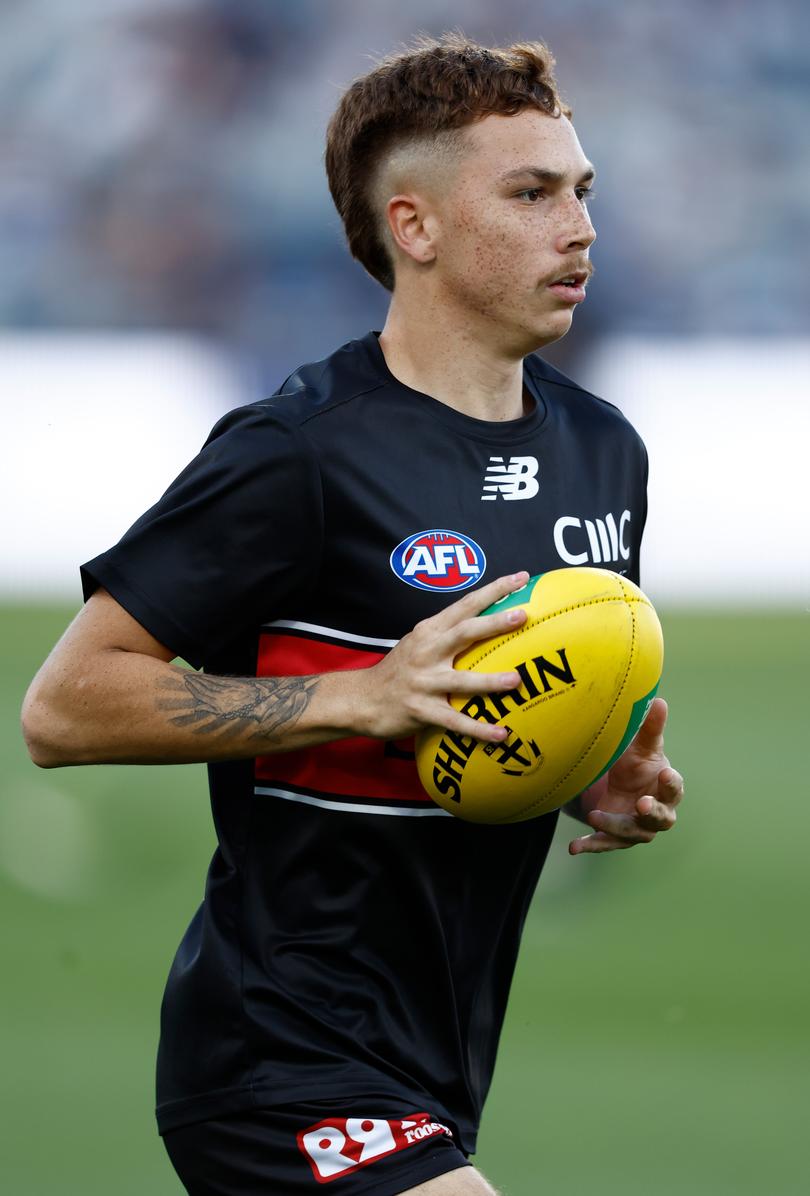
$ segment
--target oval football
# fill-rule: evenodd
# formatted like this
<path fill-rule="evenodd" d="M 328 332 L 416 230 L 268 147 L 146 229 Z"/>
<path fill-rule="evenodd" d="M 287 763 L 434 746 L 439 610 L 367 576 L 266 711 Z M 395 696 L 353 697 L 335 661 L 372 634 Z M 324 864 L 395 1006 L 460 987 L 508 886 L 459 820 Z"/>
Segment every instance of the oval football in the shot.
<path fill-rule="evenodd" d="M 600 568 L 574 567 L 534 576 L 527 585 L 483 614 L 510 606 L 525 606 L 528 620 L 516 631 L 476 643 L 456 659 L 456 668 L 487 673 L 516 670 L 522 681 L 516 689 L 501 694 L 451 695 L 451 704 L 476 719 L 505 726 L 510 733 L 501 743 L 486 743 L 437 728 L 428 728 L 417 737 L 416 758 L 421 783 L 436 803 L 461 818 L 476 822 L 507 823 L 532 818 L 559 808 L 594 782 L 626 749 L 643 720 L 659 685 L 663 662 L 663 635 L 655 610 L 643 592 L 625 577 Z"/>

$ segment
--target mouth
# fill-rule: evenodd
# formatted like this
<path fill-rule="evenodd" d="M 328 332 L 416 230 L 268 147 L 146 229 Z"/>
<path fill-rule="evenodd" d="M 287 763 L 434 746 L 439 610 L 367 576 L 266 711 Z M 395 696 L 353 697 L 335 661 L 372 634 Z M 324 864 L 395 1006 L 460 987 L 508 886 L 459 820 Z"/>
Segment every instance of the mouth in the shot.
<path fill-rule="evenodd" d="M 584 301 L 586 294 L 585 288 L 589 274 L 585 271 L 575 271 L 562 276 L 546 286 L 557 298 L 569 303 L 576 304 Z"/>

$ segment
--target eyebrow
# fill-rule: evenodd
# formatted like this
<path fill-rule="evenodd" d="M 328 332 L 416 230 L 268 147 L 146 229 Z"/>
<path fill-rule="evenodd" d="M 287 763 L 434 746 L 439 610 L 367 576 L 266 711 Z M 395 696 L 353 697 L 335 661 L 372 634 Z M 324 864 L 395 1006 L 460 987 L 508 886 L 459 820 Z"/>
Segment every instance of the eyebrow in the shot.
<path fill-rule="evenodd" d="M 499 182 L 509 182 L 530 176 L 542 182 L 554 185 L 564 182 L 567 177 L 565 173 L 535 166 L 526 166 L 508 172 L 500 176 Z M 578 180 L 580 184 L 592 181 L 595 176 L 595 168 L 588 163 L 588 167 Z"/>

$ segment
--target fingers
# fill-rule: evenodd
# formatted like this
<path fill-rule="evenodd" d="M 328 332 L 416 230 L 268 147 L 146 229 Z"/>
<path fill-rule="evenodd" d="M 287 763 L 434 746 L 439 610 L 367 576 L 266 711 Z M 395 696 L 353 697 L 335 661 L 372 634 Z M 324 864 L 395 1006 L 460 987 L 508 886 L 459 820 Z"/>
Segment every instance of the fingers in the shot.
<path fill-rule="evenodd" d="M 529 574 L 524 571 L 509 575 L 506 575 L 468 593 L 433 617 L 437 627 L 448 629 L 455 627 L 460 621 L 476 616 L 489 606 L 516 591 L 528 582 Z"/>
<path fill-rule="evenodd" d="M 420 712 L 420 717 L 429 723 L 481 741 L 501 741 L 508 735 L 508 730 L 502 726 L 469 716 L 451 705 L 447 695 L 452 693 L 457 699 L 465 696 L 504 691 L 516 688 L 522 680 L 516 672 L 485 674 L 451 669 L 438 680 L 436 693 Z"/>
<path fill-rule="evenodd" d="M 442 642 L 444 649 L 454 656 L 476 642 L 513 631 L 525 623 L 527 616 L 526 608 L 519 607 L 487 615 L 481 615 L 463 620 L 448 630 Z"/>
<path fill-rule="evenodd" d="M 576 855 L 590 853 L 601 853 L 629 848 L 634 845 L 634 841 L 620 839 L 603 832 L 597 832 L 591 835 L 581 837 L 574 840 L 569 844 L 569 855 Z"/>
<path fill-rule="evenodd" d="M 656 831 L 666 831 L 674 825 L 677 819 L 676 811 L 671 805 L 661 802 L 650 796 L 646 795 L 637 802 L 637 813 L 636 818 L 637 824 L 645 829 Z"/>
<path fill-rule="evenodd" d="M 623 850 L 639 844 L 652 842 L 656 836 L 656 830 L 644 829 L 632 815 L 610 814 L 604 811 L 594 810 L 588 816 L 587 822 L 595 828 L 595 833 L 576 839 L 569 844 L 569 854 L 574 855 L 585 853 L 603 853 L 608 851 Z"/>
<path fill-rule="evenodd" d="M 436 688 L 438 692 L 446 692 L 458 695 L 478 694 L 515 689 L 521 684 L 521 676 L 515 671 L 492 674 L 452 669 L 438 680 Z"/>
<path fill-rule="evenodd" d="M 525 585 L 530 577 L 525 571 L 499 578 L 462 598 L 438 614 L 421 621 L 370 671 L 375 681 L 366 697 L 368 713 L 363 720 L 376 737 L 399 738 L 427 725 L 433 725 L 481 740 L 499 740 L 506 737 L 507 731 L 484 720 L 478 721 L 455 710 L 448 699 L 450 695 L 471 695 L 515 689 L 522 683 L 519 674 L 512 670 L 500 673 L 478 673 L 452 668 L 460 646 L 525 621 L 525 610 L 504 611 L 478 619 L 479 612 Z M 460 638 L 455 630 L 458 624 L 467 624 Z"/>
<path fill-rule="evenodd" d="M 593 810 L 587 817 L 588 824 L 598 830 L 603 831 L 616 837 L 636 842 L 650 842 L 656 833 L 669 830 L 676 822 L 676 813 L 669 807 L 655 802 L 649 812 L 630 814 Z"/>
<path fill-rule="evenodd" d="M 684 792 L 684 780 L 681 774 L 668 765 L 658 774 L 658 798 L 673 810 L 681 802 Z M 641 801 L 648 801 L 646 795 Z"/>
<path fill-rule="evenodd" d="M 595 809 L 588 814 L 587 821 L 596 833 L 576 839 L 569 844 L 570 855 L 621 850 L 638 844 L 652 842 L 659 833 L 671 829 L 677 821 L 676 807 L 683 794 L 683 779 L 676 770 L 666 767 L 659 775 L 658 786 L 659 798 L 647 794 L 638 799 L 634 815 Z"/>
<path fill-rule="evenodd" d="M 473 592 L 441 613 L 436 619 L 444 620 L 443 627 L 446 631 L 441 644 L 445 650 L 455 656 L 475 642 L 516 630 L 526 621 L 527 615 L 525 608 L 518 607 L 481 616 L 481 611 L 514 593 L 525 585 L 528 578 L 527 573 L 519 573 L 500 578 L 488 586 Z"/>
<path fill-rule="evenodd" d="M 421 652 L 437 663 L 443 657 L 449 665 L 464 648 L 475 642 L 515 629 L 526 621 L 526 611 L 522 608 L 513 608 L 481 616 L 479 612 L 525 585 L 529 575 L 523 572 L 502 577 L 457 601 L 438 614 L 421 622 L 407 639 L 418 642 Z M 487 689 L 512 688 L 520 684 L 519 675 L 510 673 L 508 681 L 479 674 L 479 680 L 470 684 L 453 681 L 446 687 L 448 692 L 481 692 Z"/>
<path fill-rule="evenodd" d="M 509 732 L 505 727 L 483 721 L 476 720 L 456 710 L 448 704 L 438 703 L 427 710 L 427 720 L 429 724 L 445 729 L 463 737 L 472 738 L 482 742 L 499 742 L 505 739 Z"/>

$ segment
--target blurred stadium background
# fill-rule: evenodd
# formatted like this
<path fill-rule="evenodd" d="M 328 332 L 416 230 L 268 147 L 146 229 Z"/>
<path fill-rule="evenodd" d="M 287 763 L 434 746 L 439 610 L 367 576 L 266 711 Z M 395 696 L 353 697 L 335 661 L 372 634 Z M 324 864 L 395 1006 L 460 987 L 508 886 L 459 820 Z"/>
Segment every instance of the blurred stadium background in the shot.
<path fill-rule="evenodd" d="M 16 1196 L 169 1196 L 180 1191 L 153 1133 L 151 1091 L 160 991 L 174 948 L 199 897 L 212 842 L 202 768 L 37 772 L 26 757 L 15 723 L 24 687 L 79 602 L 77 564 L 110 544 L 181 468 L 223 410 L 271 392 L 295 367 L 382 322 L 386 296 L 348 258 L 322 173 L 323 129 L 344 84 L 415 33 L 459 26 L 482 42 L 541 37 L 551 45 L 585 150 L 598 166 L 596 281 L 571 334 L 547 356 L 630 414 L 650 446 L 652 481 L 644 581 L 666 624 L 672 757 L 690 781 L 680 830 L 647 851 L 571 861 L 564 826 L 531 916 L 478 1160 L 508 1195 L 797 1195 L 810 1185 L 804 1138 L 808 1109 L 807 784 L 810 552 L 806 454 L 810 445 L 810 279 L 804 259 L 810 231 L 810 9 L 799 0 L 683 0 L 677 5 L 589 0 L 413 0 L 406 6 L 359 0 L 6 0 L 0 15 L 0 384 L 2 388 L 0 616 L 3 655 L 0 832 L 2 924 L 0 1176 Z"/>

